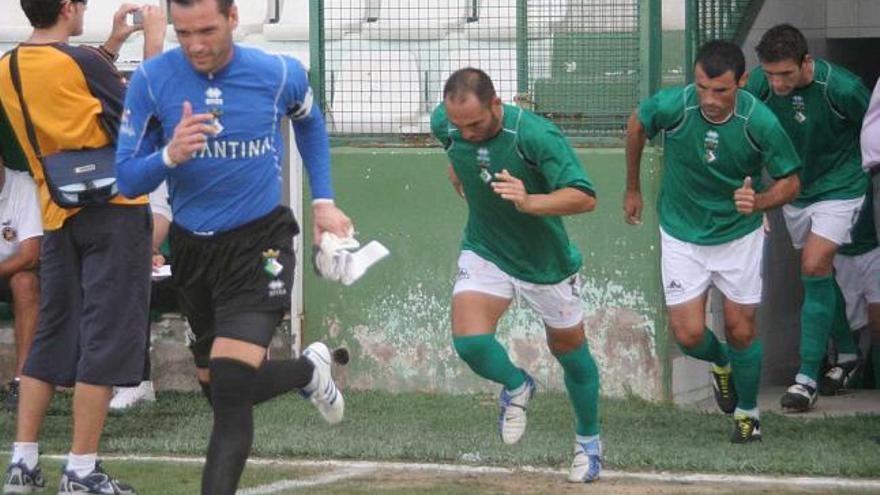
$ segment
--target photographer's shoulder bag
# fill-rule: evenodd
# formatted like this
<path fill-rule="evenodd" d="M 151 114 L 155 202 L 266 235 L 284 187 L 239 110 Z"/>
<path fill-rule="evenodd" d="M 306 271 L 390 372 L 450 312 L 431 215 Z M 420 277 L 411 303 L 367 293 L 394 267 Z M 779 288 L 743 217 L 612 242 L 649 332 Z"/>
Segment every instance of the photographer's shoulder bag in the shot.
<path fill-rule="evenodd" d="M 115 197 L 118 193 L 115 159 L 115 146 L 111 143 L 114 137 L 110 131 L 111 144 L 102 148 L 75 150 L 64 150 L 48 155 L 43 155 L 39 146 L 30 114 L 22 93 L 21 79 L 18 64 L 18 48 L 11 53 L 10 68 L 13 84 L 18 95 L 27 135 L 34 152 L 41 164 L 51 197 L 58 206 L 65 208 L 73 208 L 105 203 Z"/>

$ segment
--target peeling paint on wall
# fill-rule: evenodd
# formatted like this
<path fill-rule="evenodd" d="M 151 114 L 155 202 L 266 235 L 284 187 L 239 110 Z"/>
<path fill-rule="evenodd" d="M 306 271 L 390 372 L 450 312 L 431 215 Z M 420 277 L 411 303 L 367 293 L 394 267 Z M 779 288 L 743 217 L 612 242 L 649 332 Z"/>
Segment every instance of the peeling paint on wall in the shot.
<path fill-rule="evenodd" d="M 448 294 L 436 294 L 420 285 L 412 288 L 402 296 L 392 295 L 378 298 L 364 316 L 363 323 L 344 330 L 333 318 L 325 320 L 331 339 L 349 347 L 353 355 L 352 370 L 343 377 L 346 386 L 363 389 L 378 388 L 393 391 L 414 390 L 457 393 L 497 390 L 497 386 L 478 377 L 460 360 L 451 345 L 450 305 L 451 287 Z M 632 394 L 645 398 L 655 398 L 661 395 L 661 372 L 656 356 L 653 322 L 644 313 L 650 309 L 639 293 L 627 291 L 613 282 L 600 286 L 586 278 L 582 293 L 588 342 L 601 372 L 603 394 L 617 397 Z M 521 301 L 515 301 L 499 325 L 498 336 L 509 352 L 513 361 L 533 375 L 544 388 L 564 390 L 562 371 L 547 347 L 544 326 L 537 314 Z"/>

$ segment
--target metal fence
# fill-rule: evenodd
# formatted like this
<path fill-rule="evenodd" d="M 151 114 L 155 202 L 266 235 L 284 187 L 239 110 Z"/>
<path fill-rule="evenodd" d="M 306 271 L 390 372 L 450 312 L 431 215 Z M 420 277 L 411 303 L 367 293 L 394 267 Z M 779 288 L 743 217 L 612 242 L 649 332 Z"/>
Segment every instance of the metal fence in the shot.
<path fill-rule="evenodd" d="M 703 43 L 715 39 L 721 39 L 730 40 L 739 44 L 743 43 L 754 21 L 764 4 L 764 0 L 686 0 L 686 55 L 687 67 L 691 67 L 698 49 Z M 693 80 L 692 71 L 687 70 L 688 80 Z"/>
<path fill-rule="evenodd" d="M 569 136 L 591 140 L 620 139 L 627 117 L 640 98 L 657 88 L 659 77 L 659 0 L 319 0 L 311 2 L 312 77 L 317 96 L 324 106 L 330 132 L 337 138 L 365 138 L 369 141 L 410 139 L 419 143 L 429 132 L 430 113 L 441 100 L 442 87 L 448 74 L 459 68 L 469 66 L 483 68 L 492 78 L 503 101 L 516 102 L 554 120 Z"/>

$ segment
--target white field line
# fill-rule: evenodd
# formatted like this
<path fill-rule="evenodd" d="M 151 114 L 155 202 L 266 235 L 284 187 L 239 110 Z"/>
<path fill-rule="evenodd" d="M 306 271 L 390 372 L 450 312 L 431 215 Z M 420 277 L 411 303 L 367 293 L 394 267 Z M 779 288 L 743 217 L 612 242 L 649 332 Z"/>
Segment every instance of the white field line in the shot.
<path fill-rule="evenodd" d="M 273 494 L 296 489 L 316 486 L 330 484 L 357 476 L 371 473 L 372 470 L 356 468 L 338 468 L 330 472 L 317 476 L 301 479 L 287 480 L 283 480 L 260 486 L 237 491 L 237 495 L 262 495 Z"/>
<path fill-rule="evenodd" d="M 602 479 L 613 479 L 652 481 L 666 483 L 697 483 L 740 484 L 814 488 L 825 488 L 880 491 L 880 478 L 858 478 L 752 475 L 726 475 L 707 473 L 634 472 L 613 470 L 602 470 Z M 270 459 L 258 459 L 250 458 L 247 464 L 295 467 L 317 467 L 373 471 L 403 471 L 440 472 L 470 474 L 514 474 L 518 472 L 534 473 L 558 476 L 565 476 L 568 470 L 525 466 L 515 468 L 429 463 L 417 463 L 331 460 L 321 461 Z M 204 457 L 172 456 L 110 455 L 101 457 L 107 460 L 146 462 L 190 463 L 197 464 L 204 463 Z M 44 456 L 43 457 L 62 460 L 67 459 L 64 455 Z"/>

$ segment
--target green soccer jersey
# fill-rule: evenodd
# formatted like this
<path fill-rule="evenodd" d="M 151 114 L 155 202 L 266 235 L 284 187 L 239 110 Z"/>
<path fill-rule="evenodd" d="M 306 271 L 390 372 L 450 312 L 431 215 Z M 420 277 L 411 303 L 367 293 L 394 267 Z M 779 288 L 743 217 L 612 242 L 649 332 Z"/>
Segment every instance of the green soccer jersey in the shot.
<path fill-rule="evenodd" d="M 745 236 L 761 226 L 762 218 L 760 214 L 744 215 L 737 212 L 733 198 L 734 191 L 742 186 L 745 177 L 749 176 L 756 191 L 762 191 L 761 176 L 762 166 L 766 166 L 771 176 L 779 178 L 795 173 L 800 168 L 800 162 L 791 142 L 771 111 L 753 96 L 741 90 L 737 92 L 734 112 L 724 123 L 711 123 L 702 115 L 695 87 L 692 83 L 686 87 L 664 89 L 641 103 L 637 115 L 650 138 L 665 130 L 664 167 L 657 208 L 661 227 L 670 235 L 680 240 L 701 245 L 718 245 Z"/>
<path fill-rule="evenodd" d="M 795 146 L 803 162 L 800 196 L 791 204 L 800 208 L 822 200 L 836 200 L 856 198 L 864 194 L 867 180 L 862 171 L 859 139 L 861 124 L 869 102 L 870 94 L 858 77 L 840 67 L 816 58 L 813 82 L 805 87 L 796 89 L 786 96 L 777 96 L 770 87 L 766 75 L 760 67 L 752 72 L 746 89 L 765 102 L 779 119 Z"/>
<path fill-rule="evenodd" d="M 539 284 L 555 284 L 576 272 L 582 261 L 580 253 L 570 241 L 560 217 L 530 215 L 519 212 L 512 202 L 501 198 L 490 186 L 495 174 L 504 169 L 522 181 L 529 194 L 546 194 L 562 188 L 572 187 L 594 194 L 594 189 L 571 146 L 556 126 L 539 116 L 512 105 L 504 105 L 503 130 L 487 142 L 473 143 L 463 139 L 459 130 L 448 121 L 445 107 L 442 103 L 433 113 L 431 125 L 433 134 L 443 145 L 456 174 L 462 184 L 469 212 L 461 248 L 472 251 L 495 264 L 504 272 L 518 279 Z"/>
<path fill-rule="evenodd" d="M 839 248 L 838 254 L 849 256 L 857 256 L 868 252 L 878 247 L 878 244 L 874 220 L 873 207 L 873 195 L 871 186 L 869 184 L 865 199 L 857 220 L 851 232 L 851 242 Z"/>

